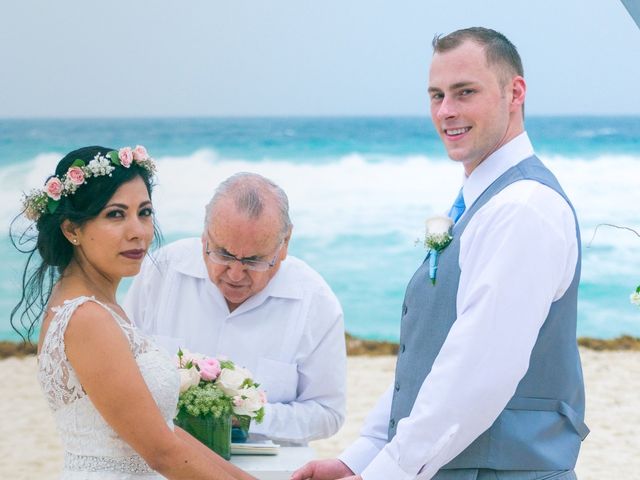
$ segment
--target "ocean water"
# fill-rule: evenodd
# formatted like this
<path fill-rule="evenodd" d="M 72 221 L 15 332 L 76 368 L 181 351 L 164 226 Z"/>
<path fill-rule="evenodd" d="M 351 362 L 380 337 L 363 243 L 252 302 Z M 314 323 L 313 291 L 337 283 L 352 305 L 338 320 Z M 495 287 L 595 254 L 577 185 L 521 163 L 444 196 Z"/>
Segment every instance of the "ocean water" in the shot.
<path fill-rule="evenodd" d="M 462 176 L 461 168 L 448 159 L 428 118 L 251 118 L 243 119 L 154 119 L 0 120 L 0 222 L 5 226 L 0 237 L 0 339 L 18 339 L 9 324 L 9 314 L 19 295 L 23 258 L 11 245 L 8 235 L 9 224 L 20 208 L 21 193 L 41 185 L 63 154 L 80 146 L 99 144 L 109 147 L 144 144 L 160 165 L 154 200 L 157 216 L 166 242 L 201 233 L 205 205 L 218 182 L 238 171 L 255 171 L 273 179 L 289 193 L 294 233 L 289 253 L 303 258 L 325 277 L 343 304 L 347 331 L 366 338 L 396 340 L 399 335 L 400 309 L 406 283 L 426 254 L 418 239 L 423 236 L 424 218 L 445 211 L 456 196 Z M 556 174 L 574 203 L 583 232 L 583 264 L 579 306 L 579 335 L 608 338 L 624 334 L 640 336 L 640 309 L 629 302 L 629 295 L 640 282 L 640 238 L 626 230 L 604 227 L 596 228 L 603 222 L 640 229 L 640 117 L 531 117 L 526 127 L 540 157 Z M 120 295 L 129 285 L 124 281 Z"/>

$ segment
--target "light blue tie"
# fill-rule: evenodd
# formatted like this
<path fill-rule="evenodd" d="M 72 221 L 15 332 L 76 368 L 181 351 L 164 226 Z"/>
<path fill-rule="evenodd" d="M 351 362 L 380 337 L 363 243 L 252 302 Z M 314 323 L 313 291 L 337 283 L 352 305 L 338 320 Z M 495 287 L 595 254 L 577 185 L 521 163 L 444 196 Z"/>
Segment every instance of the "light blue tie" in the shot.
<path fill-rule="evenodd" d="M 454 222 L 455 224 L 458 220 L 465 210 L 465 206 L 462 187 L 458 195 L 451 208 L 448 215 Z"/>

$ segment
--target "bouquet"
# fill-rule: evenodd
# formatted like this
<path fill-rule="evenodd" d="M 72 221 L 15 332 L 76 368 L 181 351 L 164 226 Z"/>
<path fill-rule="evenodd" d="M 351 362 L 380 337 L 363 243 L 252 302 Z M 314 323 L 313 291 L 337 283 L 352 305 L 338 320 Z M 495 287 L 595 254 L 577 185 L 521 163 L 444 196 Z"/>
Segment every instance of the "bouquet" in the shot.
<path fill-rule="evenodd" d="M 230 458 L 231 420 L 234 416 L 239 424 L 247 429 L 251 420 L 261 423 L 264 416 L 264 406 L 267 400 L 264 392 L 252 378 L 252 374 L 246 369 L 238 366 L 228 359 L 219 359 L 179 349 L 177 356 L 177 360 L 180 377 L 180 390 L 176 423 L 225 458 Z"/>
<path fill-rule="evenodd" d="M 640 306 L 640 284 L 632 294 L 631 292 L 630 299 L 631 303 L 634 304 L 638 306 Z"/>

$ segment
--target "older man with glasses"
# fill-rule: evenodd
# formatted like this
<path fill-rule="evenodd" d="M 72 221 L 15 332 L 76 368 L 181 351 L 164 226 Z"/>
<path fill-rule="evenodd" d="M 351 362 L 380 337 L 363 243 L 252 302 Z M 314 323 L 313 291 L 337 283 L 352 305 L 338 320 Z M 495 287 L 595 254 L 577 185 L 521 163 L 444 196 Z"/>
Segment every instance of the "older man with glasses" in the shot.
<path fill-rule="evenodd" d="M 305 444 L 310 440 L 332 436 L 344 422 L 346 363 L 343 316 L 339 302 L 322 277 L 301 260 L 287 255 L 292 230 L 286 193 L 271 181 L 257 174 L 239 173 L 222 182 L 207 207 L 203 237 L 180 240 L 163 248 L 146 261 L 127 294 L 124 307 L 135 323 L 173 354 L 180 347 L 204 354 L 227 357 L 252 371 L 256 380 L 267 391 L 268 401 L 263 424 L 252 423 L 250 433 L 264 435 L 283 444 Z"/>

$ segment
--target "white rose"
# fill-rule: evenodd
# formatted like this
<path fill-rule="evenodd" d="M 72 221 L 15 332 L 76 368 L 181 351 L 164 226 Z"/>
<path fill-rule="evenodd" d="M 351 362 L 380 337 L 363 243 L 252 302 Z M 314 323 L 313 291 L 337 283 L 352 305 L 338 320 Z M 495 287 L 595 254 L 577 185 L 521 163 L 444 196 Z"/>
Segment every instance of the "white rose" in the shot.
<path fill-rule="evenodd" d="M 640 306 L 640 293 L 636 292 L 634 292 L 630 295 L 630 299 L 631 303 L 636 305 Z"/>
<path fill-rule="evenodd" d="M 427 235 L 439 235 L 448 233 L 454 223 L 452 219 L 447 216 L 439 215 L 428 218 L 425 223 L 426 225 L 426 231 Z"/>
<path fill-rule="evenodd" d="M 236 415 L 255 416 L 255 414 L 259 409 L 263 407 L 266 399 L 263 393 L 254 387 L 248 387 L 239 390 L 238 395 L 234 397 L 234 405 L 233 410 Z"/>
<path fill-rule="evenodd" d="M 200 375 L 196 368 L 192 368 L 188 369 L 181 368 L 177 371 L 179 371 L 180 377 L 180 393 L 182 393 L 189 389 L 191 386 L 195 386 L 199 384 L 200 380 Z"/>
<path fill-rule="evenodd" d="M 221 390 L 227 395 L 232 397 L 238 395 L 238 394 L 244 381 L 251 378 L 251 373 L 246 369 L 236 366 L 233 370 L 231 369 L 223 368 L 215 383 L 220 386 Z"/>

